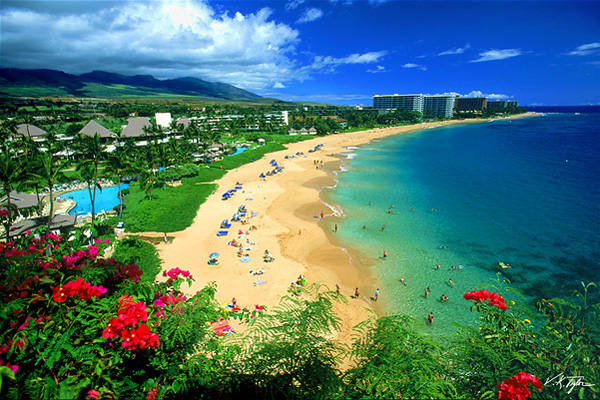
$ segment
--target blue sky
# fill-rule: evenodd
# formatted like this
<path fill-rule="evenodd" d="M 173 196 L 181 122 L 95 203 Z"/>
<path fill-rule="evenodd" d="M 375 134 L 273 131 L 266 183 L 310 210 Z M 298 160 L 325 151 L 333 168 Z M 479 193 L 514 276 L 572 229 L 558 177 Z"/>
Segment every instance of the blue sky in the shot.
<path fill-rule="evenodd" d="M 357 0 L 225 1 L 163 0 L 141 1 L 51 1 L 3 0 L 1 4 L 0 45 L 0 67 L 5 68 L 49 68 L 77 74 L 101 70 L 129 75 L 149 74 L 161 79 L 191 76 L 207 80 L 229 83 L 261 95 L 287 100 L 352 105 L 372 105 L 372 95 L 421 93 L 426 94 L 456 93 L 462 95 L 484 95 L 492 98 L 517 100 L 523 105 L 600 105 L 600 1 L 549 1 L 478 1 L 472 2 Z"/>

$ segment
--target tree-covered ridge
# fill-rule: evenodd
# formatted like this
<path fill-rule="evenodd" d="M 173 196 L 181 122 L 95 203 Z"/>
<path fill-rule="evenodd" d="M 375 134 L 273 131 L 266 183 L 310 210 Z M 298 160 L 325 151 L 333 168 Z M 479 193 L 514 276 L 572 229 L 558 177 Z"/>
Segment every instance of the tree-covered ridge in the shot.
<path fill-rule="evenodd" d="M 208 99 L 231 100 L 258 100 L 260 96 L 228 84 L 208 82 L 200 79 L 189 77 L 174 79 L 160 80 L 148 75 L 127 76 L 101 71 L 96 71 L 79 75 L 68 74 L 61 71 L 44 69 L 32 70 L 9 68 L 1 68 L 0 73 L 0 90 L 1 94 L 21 97 L 24 91 L 30 95 L 43 96 L 86 96 L 91 97 L 98 96 L 111 98 L 132 97 L 196 97 Z"/>
<path fill-rule="evenodd" d="M 334 339 L 341 322 L 333 310 L 333 302 L 346 302 L 343 296 L 316 283 L 284 299 L 270 311 L 260 307 L 233 315 L 215 302 L 215 286 L 209 286 L 189 297 L 182 288 L 194 278 L 179 268 L 164 272 L 161 283 L 143 276 L 151 270 L 131 263 L 136 256 L 135 243 L 129 243 L 125 262 L 101 257 L 105 248 L 112 245 L 111 239 L 99 239 L 87 246 L 78 233 L 71 241 L 42 231 L 29 233 L 0 245 L 0 286 L 2 294 L 0 313 L 0 398 L 129 399 L 212 398 L 300 399 L 429 398 L 585 399 L 598 397 L 600 373 L 598 366 L 599 305 L 588 303 L 588 294 L 596 285 L 583 285 L 580 291 L 562 299 L 538 300 L 534 308 L 508 297 L 512 291 L 500 277 L 489 290 L 476 290 L 465 294 L 465 307 L 471 306 L 474 318 L 481 319 L 476 327 L 464 327 L 442 344 L 420 331 L 419 324 L 408 316 L 394 315 L 369 319 L 356 327 L 353 344 L 345 345 Z M 244 315 L 248 325 L 244 332 L 219 336 L 210 323 Z"/>

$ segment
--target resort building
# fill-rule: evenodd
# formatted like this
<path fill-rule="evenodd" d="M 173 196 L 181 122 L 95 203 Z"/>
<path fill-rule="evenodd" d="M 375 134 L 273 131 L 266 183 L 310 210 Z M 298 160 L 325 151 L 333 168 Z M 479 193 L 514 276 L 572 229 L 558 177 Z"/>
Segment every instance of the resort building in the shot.
<path fill-rule="evenodd" d="M 104 127 L 93 120 L 90 120 L 79 132 L 79 134 L 91 137 L 94 137 L 97 133 L 100 138 L 102 143 L 106 143 L 110 140 L 116 136 L 113 132 Z"/>
<path fill-rule="evenodd" d="M 373 99 L 373 109 L 384 110 L 393 109 L 422 112 L 424 103 L 424 95 L 420 94 L 406 95 L 401 95 L 396 94 L 392 95 L 375 95 Z"/>
<path fill-rule="evenodd" d="M 480 113 L 484 111 L 487 106 L 488 102 L 486 97 L 456 97 L 454 104 L 454 110 L 457 112 L 473 112 Z"/>
<path fill-rule="evenodd" d="M 487 103 L 487 107 L 494 110 L 505 109 L 514 109 L 518 107 L 518 101 L 502 101 L 499 100 L 495 101 L 488 101 Z"/>
<path fill-rule="evenodd" d="M 170 127 L 172 120 L 171 113 L 155 113 L 155 117 L 156 123 L 159 127 L 164 128 L 170 128 Z"/>
<path fill-rule="evenodd" d="M 128 125 L 124 127 L 122 132 L 122 136 L 125 137 L 139 138 L 145 134 L 144 129 L 146 127 L 151 127 L 150 119 L 146 117 L 139 117 L 135 118 L 128 118 Z"/>
<path fill-rule="evenodd" d="M 19 136 L 29 138 L 37 142 L 43 141 L 47 135 L 46 131 L 33 125 L 27 124 L 19 124 L 17 127 L 17 133 Z"/>
<path fill-rule="evenodd" d="M 397 110 L 416 111 L 421 112 L 425 117 L 451 118 L 453 114 L 454 104 L 454 96 L 450 95 L 446 95 L 426 96 L 422 94 L 401 95 L 396 94 L 392 95 L 377 95 L 373 97 L 373 108 L 377 110 L 381 113 L 387 110 Z"/>
<path fill-rule="evenodd" d="M 439 95 L 437 96 L 424 96 L 423 108 L 422 112 L 423 116 L 427 117 L 446 118 L 451 118 L 453 115 L 455 97 L 451 95 Z"/>

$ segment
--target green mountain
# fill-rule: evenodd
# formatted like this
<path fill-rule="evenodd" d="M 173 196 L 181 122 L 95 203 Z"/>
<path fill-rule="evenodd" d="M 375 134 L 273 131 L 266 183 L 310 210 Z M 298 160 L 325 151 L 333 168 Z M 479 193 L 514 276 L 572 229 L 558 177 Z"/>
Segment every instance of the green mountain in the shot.
<path fill-rule="evenodd" d="M 55 96 L 122 98 L 188 98 L 214 100 L 245 101 L 262 99 L 262 97 L 234 86 L 222 83 L 214 83 L 191 77 L 163 80 L 159 80 L 149 75 L 128 76 L 101 71 L 95 71 L 77 76 L 54 70 L 43 69 L 31 70 L 8 68 L 2 68 L 0 72 L 0 96 L 17 97 L 25 97 L 34 96 L 38 97 Z"/>

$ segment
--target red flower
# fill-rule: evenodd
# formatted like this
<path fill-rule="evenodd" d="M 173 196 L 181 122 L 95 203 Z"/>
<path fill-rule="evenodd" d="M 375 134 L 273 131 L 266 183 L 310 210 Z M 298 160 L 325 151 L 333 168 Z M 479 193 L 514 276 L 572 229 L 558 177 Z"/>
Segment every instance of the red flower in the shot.
<path fill-rule="evenodd" d="M 101 295 L 107 292 L 107 289 L 101 286 L 94 286 L 85 281 L 81 278 L 78 278 L 74 281 L 67 282 L 65 285 L 53 288 L 53 299 L 57 302 L 64 302 L 69 297 L 73 297 L 77 296 L 81 299 L 86 300 L 92 297 L 98 298 Z"/>
<path fill-rule="evenodd" d="M 53 288 L 53 294 L 52 296 L 54 301 L 60 303 L 64 302 L 67 298 L 67 296 L 64 292 L 62 287 L 60 286 L 56 286 L 58 287 Z"/>
<path fill-rule="evenodd" d="M 523 400 L 526 400 L 531 394 L 527 387 L 528 384 L 532 384 L 537 390 L 542 390 L 542 384 L 538 378 L 525 372 L 518 372 L 515 376 L 507 379 L 498 385 L 499 389 L 499 395 L 498 399 Z"/>
<path fill-rule="evenodd" d="M 150 388 L 148 391 L 147 399 L 145 400 L 155 400 L 158 392 L 158 389 L 156 388 Z"/>
<path fill-rule="evenodd" d="M 107 339 L 114 336 L 120 336 L 123 340 L 122 347 L 132 350 L 156 347 L 160 346 L 158 335 L 150 331 L 150 329 L 145 323 L 140 323 L 138 327 L 133 329 L 128 329 L 128 327 L 135 327 L 141 321 L 147 321 L 148 317 L 146 310 L 147 306 L 142 302 L 134 302 L 132 296 L 122 296 L 119 300 L 119 309 L 117 313 L 117 317 L 112 319 L 103 331 L 102 336 Z"/>
<path fill-rule="evenodd" d="M 486 301 L 484 300 L 489 300 L 490 304 L 499 308 L 506 311 L 507 307 L 503 298 L 497 294 L 486 290 L 481 290 L 479 291 L 474 291 L 466 293 L 463 297 L 467 300 L 473 300 L 479 302 Z"/>

